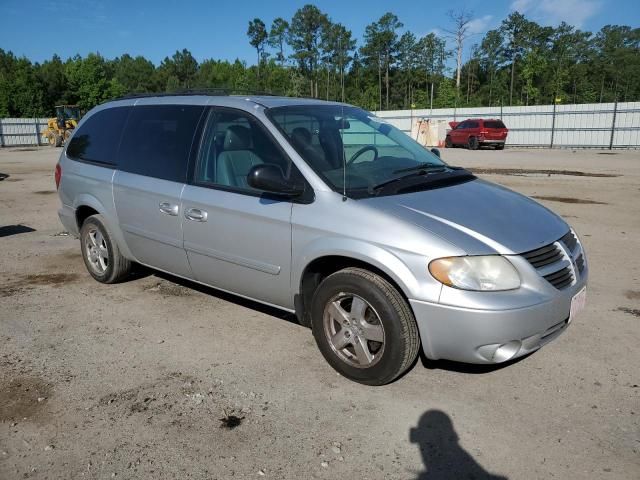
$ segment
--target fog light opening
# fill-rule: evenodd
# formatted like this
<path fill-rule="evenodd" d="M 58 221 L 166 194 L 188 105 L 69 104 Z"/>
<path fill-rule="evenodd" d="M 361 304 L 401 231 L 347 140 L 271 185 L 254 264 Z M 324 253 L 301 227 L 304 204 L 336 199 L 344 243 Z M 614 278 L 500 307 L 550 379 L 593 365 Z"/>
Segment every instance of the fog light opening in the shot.
<path fill-rule="evenodd" d="M 503 344 L 498 347 L 494 353 L 493 358 L 493 362 L 499 363 L 507 361 L 513 358 L 519 351 L 521 346 L 521 342 L 517 340 L 514 340 L 507 343 Z"/>

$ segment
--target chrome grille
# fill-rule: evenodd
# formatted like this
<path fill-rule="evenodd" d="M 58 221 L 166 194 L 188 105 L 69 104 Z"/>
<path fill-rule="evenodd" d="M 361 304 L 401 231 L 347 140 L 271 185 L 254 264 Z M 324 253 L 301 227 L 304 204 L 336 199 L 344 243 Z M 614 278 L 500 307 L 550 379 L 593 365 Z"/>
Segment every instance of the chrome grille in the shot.
<path fill-rule="evenodd" d="M 554 243 L 538 249 L 522 254 L 536 269 L 538 269 L 546 265 L 560 261 L 563 257 L 562 250 Z"/>
<path fill-rule="evenodd" d="M 568 266 L 550 274 L 544 276 L 545 279 L 555 287 L 558 289 L 562 289 L 572 284 L 574 279 L 574 276 L 570 268 Z"/>
<path fill-rule="evenodd" d="M 570 231 L 557 241 L 534 250 L 521 254 L 551 285 L 560 290 L 572 285 L 576 279 L 576 276 L 581 275 L 585 269 L 585 260 L 582 250 L 579 246 L 578 239 L 572 231 Z"/>
<path fill-rule="evenodd" d="M 569 231 L 566 235 L 562 237 L 560 241 L 564 243 L 564 244 L 571 253 L 573 253 L 577 244 L 578 241 L 575 235 L 572 231 Z"/>

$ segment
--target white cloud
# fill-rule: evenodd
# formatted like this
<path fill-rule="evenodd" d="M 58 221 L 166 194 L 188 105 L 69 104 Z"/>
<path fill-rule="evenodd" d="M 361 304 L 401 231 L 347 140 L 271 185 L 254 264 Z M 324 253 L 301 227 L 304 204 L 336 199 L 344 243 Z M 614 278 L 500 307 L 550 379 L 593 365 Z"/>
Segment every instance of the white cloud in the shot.
<path fill-rule="evenodd" d="M 493 19 L 493 15 L 484 15 L 484 16 L 477 18 L 471 20 L 468 25 L 468 31 L 472 34 L 476 34 L 485 33 L 491 23 L 492 19 Z M 515 0 L 520 1 L 522 0 Z"/>
<path fill-rule="evenodd" d="M 513 0 L 511 4 L 511 9 L 522 13 L 541 23 L 556 25 L 564 21 L 579 28 L 582 27 L 586 20 L 594 16 L 600 9 L 602 5 L 601 0 Z"/>

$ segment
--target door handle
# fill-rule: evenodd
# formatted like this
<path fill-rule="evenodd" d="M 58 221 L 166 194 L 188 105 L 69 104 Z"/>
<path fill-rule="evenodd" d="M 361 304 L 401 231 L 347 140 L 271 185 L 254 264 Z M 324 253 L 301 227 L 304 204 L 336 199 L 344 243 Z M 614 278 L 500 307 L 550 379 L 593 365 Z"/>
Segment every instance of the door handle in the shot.
<path fill-rule="evenodd" d="M 185 217 L 190 220 L 200 222 L 206 222 L 207 220 L 208 213 L 206 211 L 195 208 L 188 208 L 185 212 Z"/>
<path fill-rule="evenodd" d="M 165 214 L 172 216 L 177 216 L 178 214 L 179 209 L 178 205 L 169 203 L 170 202 L 160 202 L 159 207 L 160 211 Z"/>

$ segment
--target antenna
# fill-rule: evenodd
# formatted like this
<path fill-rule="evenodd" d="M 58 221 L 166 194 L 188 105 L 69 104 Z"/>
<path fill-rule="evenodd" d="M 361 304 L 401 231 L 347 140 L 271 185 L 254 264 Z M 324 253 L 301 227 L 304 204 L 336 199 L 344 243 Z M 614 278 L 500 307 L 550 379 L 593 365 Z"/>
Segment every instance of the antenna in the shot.
<path fill-rule="evenodd" d="M 343 174 L 343 195 L 342 199 L 344 203 L 347 199 L 346 190 L 347 190 L 346 181 L 346 167 L 347 167 L 345 151 L 344 142 L 344 129 L 345 125 L 344 112 L 344 99 L 342 99 L 341 106 L 340 131 L 341 140 L 342 146 Z M 341 51 L 341 38 L 339 35 L 338 40 L 338 50 Z"/>
<path fill-rule="evenodd" d="M 344 143 L 344 132 L 343 132 L 345 124 L 344 115 L 344 105 L 342 102 L 341 106 L 340 133 L 342 146 L 343 168 L 343 199 L 342 197 L 343 202 L 347 200 L 346 189 L 347 191 L 346 180 L 346 169 L 347 165 L 346 158 Z"/>

